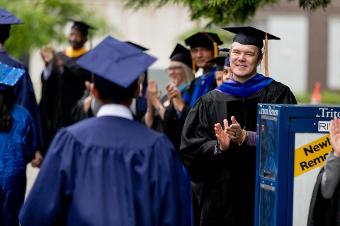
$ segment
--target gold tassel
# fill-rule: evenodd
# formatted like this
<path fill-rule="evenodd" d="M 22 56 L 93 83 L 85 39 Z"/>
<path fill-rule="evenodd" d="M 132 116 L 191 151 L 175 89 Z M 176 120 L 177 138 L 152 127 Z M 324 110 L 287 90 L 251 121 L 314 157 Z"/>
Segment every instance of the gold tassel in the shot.
<path fill-rule="evenodd" d="M 213 41 L 214 53 L 214 58 L 218 57 L 219 53 L 218 47 L 217 43 Z"/>
<path fill-rule="evenodd" d="M 192 69 L 193 73 L 196 73 L 196 65 L 194 61 L 192 61 Z"/>
<path fill-rule="evenodd" d="M 268 39 L 267 34 L 266 32 L 265 39 L 265 47 L 264 45 L 265 49 L 264 52 L 265 68 L 265 75 L 267 78 L 269 74 L 268 69 Z"/>

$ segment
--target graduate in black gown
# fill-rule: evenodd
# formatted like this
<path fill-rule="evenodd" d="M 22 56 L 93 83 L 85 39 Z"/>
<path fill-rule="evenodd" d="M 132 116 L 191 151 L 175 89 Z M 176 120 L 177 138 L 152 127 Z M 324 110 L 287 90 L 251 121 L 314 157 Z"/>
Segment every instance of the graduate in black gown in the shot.
<path fill-rule="evenodd" d="M 33 119 L 34 125 L 33 129 L 35 134 L 36 140 L 36 147 L 39 149 L 42 145 L 43 136 L 39 109 L 36 100 L 32 83 L 27 67 L 23 64 L 9 55 L 4 48 L 4 44 L 10 35 L 11 26 L 21 24 L 23 22 L 14 15 L 6 10 L 0 7 L 0 63 L 2 63 L 15 68 L 19 68 L 24 70 L 25 72 L 16 85 L 14 89 L 15 103 L 22 106 L 28 110 L 31 115 Z M 40 160 L 36 161 L 36 165 L 40 165 Z M 40 156 L 39 152 L 36 154 Z"/>
<path fill-rule="evenodd" d="M 91 90 L 93 94 L 102 104 L 97 116 L 80 122 L 72 126 L 60 130 L 51 145 L 36 181 L 20 213 L 20 222 L 22 226 L 42 225 L 47 226 L 77 225 L 98 226 L 118 225 L 123 226 L 190 226 L 190 196 L 188 176 L 173 146 L 166 136 L 149 129 L 139 122 L 134 121 L 129 107 L 134 96 L 139 94 L 138 76 L 154 62 L 155 58 L 148 55 L 134 47 L 109 36 L 96 47 L 78 61 L 78 64 L 94 73 L 94 84 Z"/>
<path fill-rule="evenodd" d="M 180 154 L 189 171 L 193 183 L 194 225 L 199 226 L 253 226 L 255 182 L 255 153 L 257 118 L 257 103 L 266 103 L 296 104 L 296 100 L 293 94 L 287 86 L 257 72 L 257 67 L 262 58 L 263 39 L 265 39 L 266 33 L 251 27 L 225 28 L 235 33 L 230 52 L 230 65 L 232 73 L 231 79 L 224 83 L 218 88 L 201 97 L 188 114 L 183 130 Z M 268 39 L 278 39 L 274 36 L 267 34 Z"/>
<path fill-rule="evenodd" d="M 209 63 L 210 60 L 218 56 L 218 46 L 224 43 L 220 39 L 217 34 L 208 32 L 198 32 L 185 39 L 185 44 L 190 46 L 191 57 L 192 59 L 194 72 L 197 68 L 196 78 L 190 83 L 189 89 L 187 93 L 184 97 L 185 102 L 189 107 L 193 107 L 197 100 L 208 92 L 216 88 L 215 73 L 216 69 L 211 62 Z M 197 73 L 202 71 L 202 74 L 197 74 Z"/>
<path fill-rule="evenodd" d="M 80 21 L 74 21 L 69 36 L 69 40 L 70 46 L 65 50 L 55 54 L 51 53 L 47 53 L 42 52 L 42 56 L 45 63 L 45 68 L 41 76 L 42 88 L 41 100 L 39 104 L 42 116 L 42 121 L 44 133 L 44 144 L 43 153 L 45 153 L 51 141 L 58 129 L 62 127 L 67 126 L 74 123 L 71 113 L 78 100 L 81 99 L 86 88 L 85 82 L 91 80 L 91 73 L 83 68 L 79 67 L 76 62 L 81 56 L 85 54 L 88 50 L 85 46 L 88 36 L 88 30 L 94 28 L 89 25 Z M 48 54 L 53 56 L 48 58 Z"/>

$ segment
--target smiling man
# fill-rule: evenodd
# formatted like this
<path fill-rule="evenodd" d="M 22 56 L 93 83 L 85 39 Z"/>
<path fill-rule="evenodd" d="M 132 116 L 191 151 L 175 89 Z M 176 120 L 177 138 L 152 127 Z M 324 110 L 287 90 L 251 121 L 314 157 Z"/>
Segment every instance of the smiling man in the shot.
<path fill-rule="evenodd" d="M 288 87 L 257 72 L 257 67 L 262 59 L 263 41 L 267 35 L 267 39 L 279 39 L 274 36 L 252 27 L 233 27 L 225 29 L 236 34 L 231 45 L 230 56 L 230 66 L 232 73 L 231 78 L 225 82 L 218 88 L 208 93 L 200 99 L 188 115 L 183 129 L 180 154 L 190 173 L 191 178 L 195 185 L 194 194 L 197 198 L 194 211 L 194 225 L 207 226 L 246 226 L 253 225 L 254 196 L 255 180 L 255 153 L 257 113 L 257 103 L 265 103 L 296 104 L 296 99 Z M 225 128 L 221 127 L 222 122 Z"/>
<path fill-rule="evenodd" d="M 194 71 L 197 69 L 201 69 L 203 72 L 203 74 L 196 78 L 191 82 L 190 87 L 187 94 L 184 98 L 185 103 L 191 107 L 193 107 L 199 98 L 215 88 L 216 88 L 216 84 L 215 75 L 216 67 L 209 61 L 218 55 L 218 46 L 223 44 L 218 35 L 214 33 L 206 32 L 197 32 L 186 39 L 185 42 L 186 45 L 190 46 L 191 57 L 192 59 Z"/>

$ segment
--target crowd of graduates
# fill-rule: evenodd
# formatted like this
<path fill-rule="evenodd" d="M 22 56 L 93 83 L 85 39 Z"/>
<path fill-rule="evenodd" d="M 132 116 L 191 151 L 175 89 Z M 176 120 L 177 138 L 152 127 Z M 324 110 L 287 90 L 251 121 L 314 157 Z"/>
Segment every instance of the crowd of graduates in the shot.
<path fill-rule="evenodd" d="M 222 48 L 223 42 L 216 33 L 202 31 L 185 38 L 186 47 L 178 43 L 169 55 L 168 75 L 169 79 L 165 95 L 161 96 L 156 82 L 148 79 L 148 67 L 157 59 L 145 52 L 149 49 L 132 42 L 124 42 L 109 36 L 91 50 L 85 47 L 91 26 L 81 21 L 74 21 L 68 38 L 70 46 L 59 53 L 50 47 L 41 48 L 41 56 L 45 66 L 41 76 L 42 87 L 40 103 L 36 103 L 33 87 L 26 67 L 8 55 L 3 46 L 9 36 L 11 26 L 23 22 L 5 9 L 0 9 L 0 137 L 1 202 L 0 225 L 46 225 L 143 225 L 246 226 L 253 225 L 256 134 L 256 111 L 258 103 L 274 103 L 297 104 L 296 100 L 289 87 L 257 71 L 257 67 L 266 56 L 267 41 L 278 37 L 252 27 L 227 27 L 223 29 L 235 34 L 232 45 L 228 48 Z M 30 162 L 41 169 L 33 187 L 25 202 L 26 166 Z"/>

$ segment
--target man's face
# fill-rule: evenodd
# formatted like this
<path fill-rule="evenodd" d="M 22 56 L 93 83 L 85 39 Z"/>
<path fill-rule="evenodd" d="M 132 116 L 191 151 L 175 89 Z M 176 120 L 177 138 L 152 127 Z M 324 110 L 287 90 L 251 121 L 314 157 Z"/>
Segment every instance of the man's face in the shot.
<path fill-rule="evenodd" d="M 78 49 L 82 48 L 87 40 L 87 37 L 78 30 L 76 29 L 71 29 L 71 31 L 69 35 L 69 42 L 73 49 Z"/>
<path fill-rule="evenodd" d="M 194 63 L 195 61 L 195 63 L 198 68 L 202 68 L 205 69 L 210 67 L 211 65 L 211 64 L 207 62 L 213 58 L 213 50 L 210 49 L 206 47 L 196 47 L 191 49 L 191 56 Z"/>
<path fill-rule="evenodd" d="M 243 78 L 244 79 L 249 77 L 253 75 L 257 72 L 257 66 L 260 61 L 259 52 L 259 50 L 257 46 L 253 45 L 244 45 L 237 42 L 232 43 L 232 48 L 230 52 L 230 67 L 233 74 L 237 77 Z"/>

